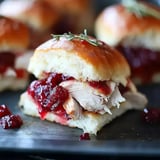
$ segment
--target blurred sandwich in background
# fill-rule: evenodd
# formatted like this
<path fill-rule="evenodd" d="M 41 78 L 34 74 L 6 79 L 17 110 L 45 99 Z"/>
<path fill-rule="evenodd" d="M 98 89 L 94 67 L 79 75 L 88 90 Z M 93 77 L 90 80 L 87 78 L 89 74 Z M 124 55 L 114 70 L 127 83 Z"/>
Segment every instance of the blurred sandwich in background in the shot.
<path fill-rule="evenodd" d="M 5 0 L 7 1 L 3 1 L 0 5 L 0 14 L 3 15 L 14 18 L 26 24 L 30 29 L 31 42 L 30 43 L 30 48 L 33 49 L 35 48 L 44 41 L 50 38 L 50 32 L 51 32 L 50 28 L 55 25 L 58 19 L 58 13 L 47 3 L 41 0 Z"/>
<path fill-rule="evenodd" d="M 7 90 L 5 89 L 15 90 L 24 89 L 28 83 L 29 77 L 29 75 L 26 69 L 27 69 L 31 53 L 27 51 L 29 44 L 30 40 L 29 31 L 27 27 L 23 23 L 13 19 L 2 16 L 0 16 L 0 91 Z"/>
<path fill-rule="evenodd" d="M 43 42 L 51 38 L 51 34 L 55 33 L 60 34 L 58 33 L 70 32 L 77 33 L 81 32 L 85 29 L 84 28 L 88 30 L 89 33 L 92 30 L 93 26 L 93 9 L 90 0 L 4 0 L 0 5 L 0 14 L 14 18 L 19 20 L 23 22 L 29 26 L 30 30 L 31 39 L 30 46 L 31 49 L 34 49 Z"/>
<path fill-rule="evenodd" d="M 160 40 L 160 8 L 151 4 L 145 2 L 131 1 L 125 1 L 120 4 L 117 4 L 107 7 L 100 13 L 95 22 L 95 33 L 98 39 L 100 39 L 111 45 L 115 47 L 124 54 L 128 61 L 131 67 L 132 74 L 132 78 L 136 84 L 140 84 L 159 83 L 160 81 Z"/>

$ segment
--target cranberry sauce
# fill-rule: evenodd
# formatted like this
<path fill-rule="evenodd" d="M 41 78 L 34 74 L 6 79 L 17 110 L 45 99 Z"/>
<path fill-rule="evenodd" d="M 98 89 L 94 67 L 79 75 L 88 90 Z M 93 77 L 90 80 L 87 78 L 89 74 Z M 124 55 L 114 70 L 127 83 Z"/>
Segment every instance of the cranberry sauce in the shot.
<path fill-rule="evenodd" d="M 53 112 L 58 115 L 62 118 L 66 119 L 68 118 L 66 113 L 63 107 L 64 102 L 68 99 L 69 95 L 68 91 L 64 88 L 58 85 L 63 81 L 71 79 L 71 77 L 67 77 L 62 75 L 63 74 L 50 73 L 47 78 L 40 80 L 33 81 L 29 87 L 28 90 L 29 95 L 31 95 L 34 100 L 37 104 L 39 108 L 38 108 L 42 119 L 44 119 L 47 112 Z"/>
<path fill-rule="evenodd" d="M 17 78 L 20 78 L 18 79 L 23 78 L 27 75 L 27 71 L 24 69 L 14 69 L 16 73 Z"/>
<path fill-rule="evenodd" d="M 106 81 L 97 81 L 99 82 L 95 81 L 90 81 L 89 84 L 90 86 L 97 89 L 101 92 L 106 95 L 109 95 L 111 93 L 111 89 L 106 83 Z"/>
<path fill-rule="evenodd" d="M 90 140 L 90 136 L 89 133 L 84 133 L 80 135 L 80 140 Z"/>
<path fill-rule="evenodd" d="M 23 123 L 23 122 L 20 116 L 18 115 L 13 115 L 10 111 L 7 106 L 3 104 L 4 105 L 0 105 L 0 125 L 3 127 L 1 128 L 8 129 L 20 128 Z"/>
<path fill-rule="evenodd" d="M 22 78 L 26 76 L 26 70 L 22 69 L 16 69 L 14 68 L 16 56 L 15 54 L 8 52 L 1 52 L 0 55 L 0 74 L 4 74 L 9 67 L 13 69 L 14 69 L 14 70 L 16 74 L 17 78 Z"/>
<path fill-rule="evenodd" d="M 23 123 L 23 122 L 20 116 L 18 115 L 7 115 L 3 117 L 0 119 L 0 125 L 3 127 L 1 128 L 8 129 L 20 128 Z"/>
<path fill-rule="evenodd" d="M 3 104 L 4 105 L 0 105 L 0 118 L 1 118 L 7 115 L 11 115 L 11 113 L 7 106 Z"/>
<path fill-rule="evenodd" d="M 147 123 L 152 124 L 160 123 L 160 108 L 147 108 L 149 109 L 145 108 L 143 111 L 142 116 L 143 121 Z"/>
<path fill-rule="evenodd" d="M 135 48 L 119 46 L 116 48 L 122 53 L 123 53 L 131 67 L 132 75 L 132 77 L 139 77 L 143 83 L 147 83 L 151 82 L 152 79 L 154 74 L 160 72 L 160 62 L 159 64 L 160 58 L 160 53 L 156 51 L 148 50 L 150 49 L 140 48 Z"/>
<path fill-rule="evenodd" d="M 12 67 L 13 68 L 14 67 L 15 59 L 16 56 L 13 54 L 9 52 L 1 52 L 0 55 L 0 73 L 2 73 L 2 74 L 6 71 L 8 67 Z"/>

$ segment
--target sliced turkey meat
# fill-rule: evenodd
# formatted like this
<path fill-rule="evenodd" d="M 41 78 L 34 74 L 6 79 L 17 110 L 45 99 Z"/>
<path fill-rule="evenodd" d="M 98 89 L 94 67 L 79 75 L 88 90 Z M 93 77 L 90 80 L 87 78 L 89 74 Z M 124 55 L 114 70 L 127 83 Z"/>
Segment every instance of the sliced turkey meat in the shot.
<path fill-rule="evenodd" d="M 70 95 L 68 99 L 63 105 L 63 107 L 68 115 L 73 119 L 77 119 L 81 117 L 82 113 L 82 109 L 78 103 L 77 104 L 76 100 L 74 100 Z"/>
<path fill-rule="evenodd" d="M 120 103 L 125 101 L 125 98 L 122 97 L 119 91 L 118 87 L 116 83 L 110 81 L 106 82 L 106 86 L 107 84 L 110 89 L 110 91 L 107 95 L 102 92 L 101 90 L 91 86 L 88 82 L 82 82 L 74 80 L 69 80 L 61 83 L 60 85 L 68 90 L 71 96 L 79 103 L 81 107 L 88 111 L 97 112 L 101 114 L 107 113 L 112 114 L 110 109 L 114 106 L 115 107 L 119 107 Z"/>

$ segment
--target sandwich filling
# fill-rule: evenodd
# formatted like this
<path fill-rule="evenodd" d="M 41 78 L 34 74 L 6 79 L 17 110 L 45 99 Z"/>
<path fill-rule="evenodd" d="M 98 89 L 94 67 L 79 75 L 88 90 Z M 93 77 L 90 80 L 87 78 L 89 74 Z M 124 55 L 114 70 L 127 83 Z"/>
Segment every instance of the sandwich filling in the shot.
<path fill-rule="evenodd" d="M 32 99 L 36 105 L 41 119 L 44 119 L 48 112 L 51 112 L 58 116 L 63 120 L 59 123 L 66 124 L 69 119 L 80 119 L 83 114 L 86 110 L 88 112 L 92 112 L 103 115 L 104 113 L 112 114 L 111 107 L 115 107 L 119 108 L 120 104 L 126 100 L 121 94 L 119 90 L 119 84 L 112 81 L 88 81 L 84 82 L 77 80 L 73 77 L 69 77 L 62 74 L 52 73 L 47 73 L 45 78 L 38 80 L 33 81 L 27 89 L 27 93 Z"/>
<path fill-rule="evenodd" d="M 0 75 L 3 77 L 10 76 L 15 77 L 19 79 L 24 79 L 28 74 L 26 69 L 29 62 L 29 61 L 31 54 L 32 53 L 28 53 L 30 52 L 24 54 L 16 53 L 17 54 L 10 52 L 0 52 Z"/>
<path fill-rule="evenodd" d="M 154 80 L 154 77 L 157 73 L 157 76 L 160 72 L 160 62 L 159 64 L 160 58 L 160 53 L 159 51 L 155 51 L 150 49 L 148 49 L 141 47 L 126 47 L 122 45 L 120 45 L 116 48 L 122 53 L 123 53 L 131 67 L 131 73 L 132 71 L 131 77 L 134 79 L 136 77 L 143 83 L 148 83 Z"/>

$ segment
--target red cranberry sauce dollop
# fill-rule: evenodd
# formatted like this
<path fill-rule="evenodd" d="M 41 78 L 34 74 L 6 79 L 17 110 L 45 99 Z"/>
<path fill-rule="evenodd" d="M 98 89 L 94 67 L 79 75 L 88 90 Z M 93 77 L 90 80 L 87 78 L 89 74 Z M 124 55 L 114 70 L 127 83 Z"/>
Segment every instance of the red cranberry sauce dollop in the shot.
<path fill-rule="evenodd" d="M 0 52 L 0 74 L 2 74 L 2 75 L 6 72 L 8 68 L 11 68 L 15 71 L 17 78 L 21 78 L 25 77 L 26 73 L 26 70 L 22 69 L 18 69 L 14 68 L 15 64 L 16 56 L 17 55 L 10 52 Z"/>
<path fill-rule="evenodd" d="M 18 115 L 13 115 L 6 105 L 2 104 L 4 105 L 0 105 L 0 125 L 3 127 L 1 128 L 8 129 L 20 128 L 23 123 L 23 122 L 20 116 Z"/>
<path fill-rule="evenodd" d="M 89 84 L 90 86 L 99 90 L 103 93 L 103 94 L 108 95 L 111 93 L 111 89 L 106 83 L 106 81 L 97 81 L 99 82 L 95 81 L 90 81 Z"/>
<path fill-rule="evenodd" d="M 40 80 L 33 81 L 27 90 L 29 95 L 32 96 L 32 97 L 38 106 L 39 113 L 41 117 L 41 119 L 44 119 L 47 112 L 53 112 L 62 118 L 67 120 L 68 118 L 68 114 L 67 116 L 66 112 L 63 107 L 64 102 L 68 99 L 69 95 L 68 91 L 64 88 L 61 86 L 59 86 L 60 83 L 64 81 L 73 79 L 72 77 L 68 77 L 61 74 L 51 73 L 49 73 L 47 78 Z"/>
<path fill-rule="evenodd" d="M 142 120 L 147 123 L 151 124 L 155 124 L 160 123 L 160 108 L 151 107 L 149 108 L 145 108 L 142 113 Z"/>
<path fill-rule="evenodd" d="M 90 140 L 90 136 L 89 133 L 84 133 L 82 134 L 81 134 L 79 139 L 82 140 Z"/>
<path fill-rule="evenodd" d="M 1 118 L 7 115 L 11 115 L 11 113 L 7 106 L 3 104 L 4 105 L 0 105 L 0 118 Z"/>
<path fill-rule="evenodd" d="M 149 49 L 141 48 L 125 47 L 121 45 L 120 45 L 116 48 L 122 53 L 123 53 L 131 67 L 132 75 L 132 77 L 139 77 L 143 83 L 150 83 L 153 77 L 153 75 L 160 72 L 160 52 L 151 50 Z"/>
<path fill-rule="evenodd" d="M 0 55 L 0 73 L 3 74 L 7 69 L 9 67 L 13 68 L 14 67 L 15 59 L 16 56 L 13 54 L 9 52 L 1 52 Z"/>

